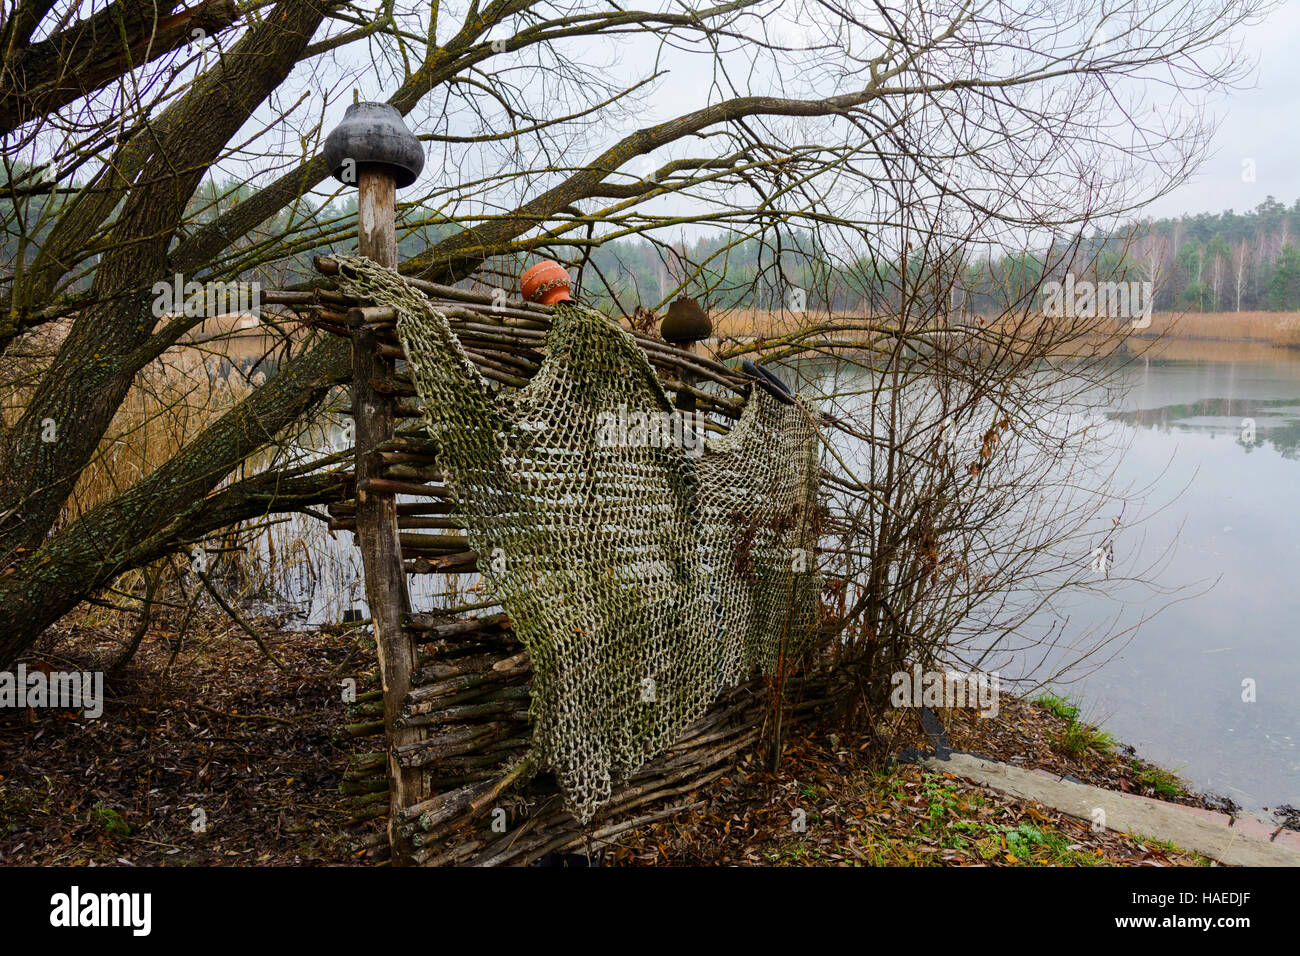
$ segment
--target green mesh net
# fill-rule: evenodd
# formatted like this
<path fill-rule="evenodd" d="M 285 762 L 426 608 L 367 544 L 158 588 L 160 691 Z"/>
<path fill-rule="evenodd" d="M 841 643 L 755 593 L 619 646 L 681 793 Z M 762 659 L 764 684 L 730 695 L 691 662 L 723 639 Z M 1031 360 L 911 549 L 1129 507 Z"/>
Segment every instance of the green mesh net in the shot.
<path fill-rule="evenodd" d="M 494 394 L 467 356 L 447 319 L 420 291 L 366 259 L 339 258 L 344 291 L 392 308 L 428 428 L 481 574 L 532 658 L 533 760 L 556 774 L 570 809 L 584 825 L 610 796 L 612 785 L 670 747 L 690 723 L 702 716 L 721 691 L 760 671 L 770 674 L 797 657 L 815 625 L 820 579 L 813 556 L 820 447 L 804 400 L 788 406 L 755 387 L 739 419 L 727 435 L 698 442 L 682 425 L 644 353 L 630 334 L 597 312 L 567 302 L 555 306 L 542 367 L 526 387 Z"/>

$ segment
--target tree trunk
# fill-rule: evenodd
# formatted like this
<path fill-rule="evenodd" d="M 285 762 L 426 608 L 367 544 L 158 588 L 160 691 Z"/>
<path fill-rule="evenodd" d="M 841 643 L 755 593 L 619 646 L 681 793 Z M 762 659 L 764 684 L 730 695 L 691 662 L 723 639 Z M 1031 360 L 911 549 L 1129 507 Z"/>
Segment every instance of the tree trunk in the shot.
<path fill-rule="evenodd" d="M 95 508 L 0 572 L 0 667 L 6 666 L 48 627 L 90 593 L 124 571 L 150 561 L 198 535 L 271 510 L 278 496 L 282 507 L 292 507 L 292 484 L 282 489 L 272 474 L 240 484 L 266 488 L 265 497 L 222 511 L 220 496 L 206 497 L 240 462 L 291 424 L 348 372 L 350 353 L 346 342 L 332 338 L 291 362 L 261 388 L 204 431 L 163 466 L 121 494 Z"/>

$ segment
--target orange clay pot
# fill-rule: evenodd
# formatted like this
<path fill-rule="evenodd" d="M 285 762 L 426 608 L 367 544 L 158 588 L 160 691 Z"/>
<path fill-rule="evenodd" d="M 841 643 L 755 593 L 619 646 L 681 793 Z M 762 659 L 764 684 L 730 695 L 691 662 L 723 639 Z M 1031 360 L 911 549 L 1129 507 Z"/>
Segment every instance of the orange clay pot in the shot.
<path fill-rule="evenodd" d="M 528 301 L 548 305 L 565 300 L 572 301 L 569 274 L 565 268 L 553 260 L 545 260 L 524 271 L 519 278 L 523 296 Z"/>

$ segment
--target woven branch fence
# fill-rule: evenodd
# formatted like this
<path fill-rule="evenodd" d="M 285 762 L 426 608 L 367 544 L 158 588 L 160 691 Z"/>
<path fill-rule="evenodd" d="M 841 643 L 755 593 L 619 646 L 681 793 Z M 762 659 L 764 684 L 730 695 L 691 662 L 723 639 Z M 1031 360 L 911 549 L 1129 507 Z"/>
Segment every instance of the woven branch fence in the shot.
<path fill-rule="evenodd" d="M 330 530 L 356 533 L 364 557 L 378 671 L 373 686 L 362 687 L 342 734 L 359 745 L 343 774 L 341 788 L 352 800 L 353 822 L 362 829 L 357 850 L 368 859 L 402 865 L 527 865 L 557 851 L 600 848 L 627 831 L 701 804 L 703 789 L 733 768 L 741 754 L 772 733 L 775 715 L 786 728 L 815 715 L 830 702 L 824 643 L 813 638 L 802 661 L 777 680 L 757 676 L 725 692 L 664 751 L 618 783 L 596 817 L 582 827 L 568 808 L 555 779 L 530 763 L 532 662 L 505 614 L 489 602 L 444 610 L 412 610 L 406 588 L 409 575 L 474 573 L 479 560 L 452 515 L 456 500 L 421 421 L 423 413 L 397 334 L 395 310 L 327 287 L 308 292 L 266 292 L 262 301 L 292 309 L 305 324 L 352 340 L 354 351 L 353 405 L 356 439 L 355 498 L 329 504 Z M 467 356 L 484 379 L 512 389 L 524 387 L 541 368 L 552 307 L 409 279 L 447 317 Z M 691 394 L 715 433 L 725 434 L 741 414 L 752 386 L 735 369 L 639 333 L 636 340 L 665 389 Z M 316 267 L 326 278 L 339 276 L 339 261 L 318 257 Z"/>

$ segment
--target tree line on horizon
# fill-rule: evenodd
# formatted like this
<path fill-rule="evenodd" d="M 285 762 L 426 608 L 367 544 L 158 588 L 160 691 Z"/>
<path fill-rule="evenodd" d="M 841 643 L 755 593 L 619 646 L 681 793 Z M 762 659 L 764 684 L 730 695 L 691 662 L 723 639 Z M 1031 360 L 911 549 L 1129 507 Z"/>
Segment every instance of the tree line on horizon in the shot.
<path fill-rule="evenodd" d="M 951 313 L 988 316 L 1023 308 L 1036 310 L 1043 283 L 1071 274 L 1096 281 L 1151 281 L 1156 311 L 1219 312 L 1300 310 L 1300 198 L 1289 207 L 1270 196 L 1251 211 L 1189 214 L 1132 223 L 1113 233 L 1056 242 L 1047 248 L 976 257 L 961 249 L 936 260 L 932 247 L 912 257 L 864 254 L 853 258 L 829 253 L 807 229 L 767 230 L 759 237 L 720 233 L 680 239 L 617 238 L 575 255 L 562 248 L 548 253 L 571 267 L 587 302 L 612 313 L 631 315 L 637 305 L 662 312 L 682 289 L 714 309 L 846 311 L 885 315 L 905 306 L 917 287 L 929 282 Z M 323 251 L 352 252 L 356 212 L 355 194 L 280 211 L 209 270 L 211 278 L 256 280 L 273 289 L 308 280 L 314 273 L 309 259 Z M 0 216 L 0 272 L 11 274 L 34 256 L 65 198 L 41 194 L 30 195 L 16 215 L 11 191 L 0 200 L 7 207 Z M 192 196 L 190 214 L 195 224 L 215 220 L 254 191 L 245 183 L 209 179 Z M 412 207 L 406 217 L 418 224 L 399 232 L 399 259 L 409 259 L 461 230 L 453 223 L 438 225 L 424 208 Z M 496 256 L 471 283 L 500 285 L 515 295 L 517 274 L 545 250 L 532 255 Z M 256 260 L 258 247 L 296 232 L 309 252 L 259 262 L 252 271 L 239 268 L 239 251 Z M 6 170 L 9 183 L 32 178 L 32 171 L 17 163 Z M 88 288 L 94 267 L 69 280 L 68 292 Z"/>

